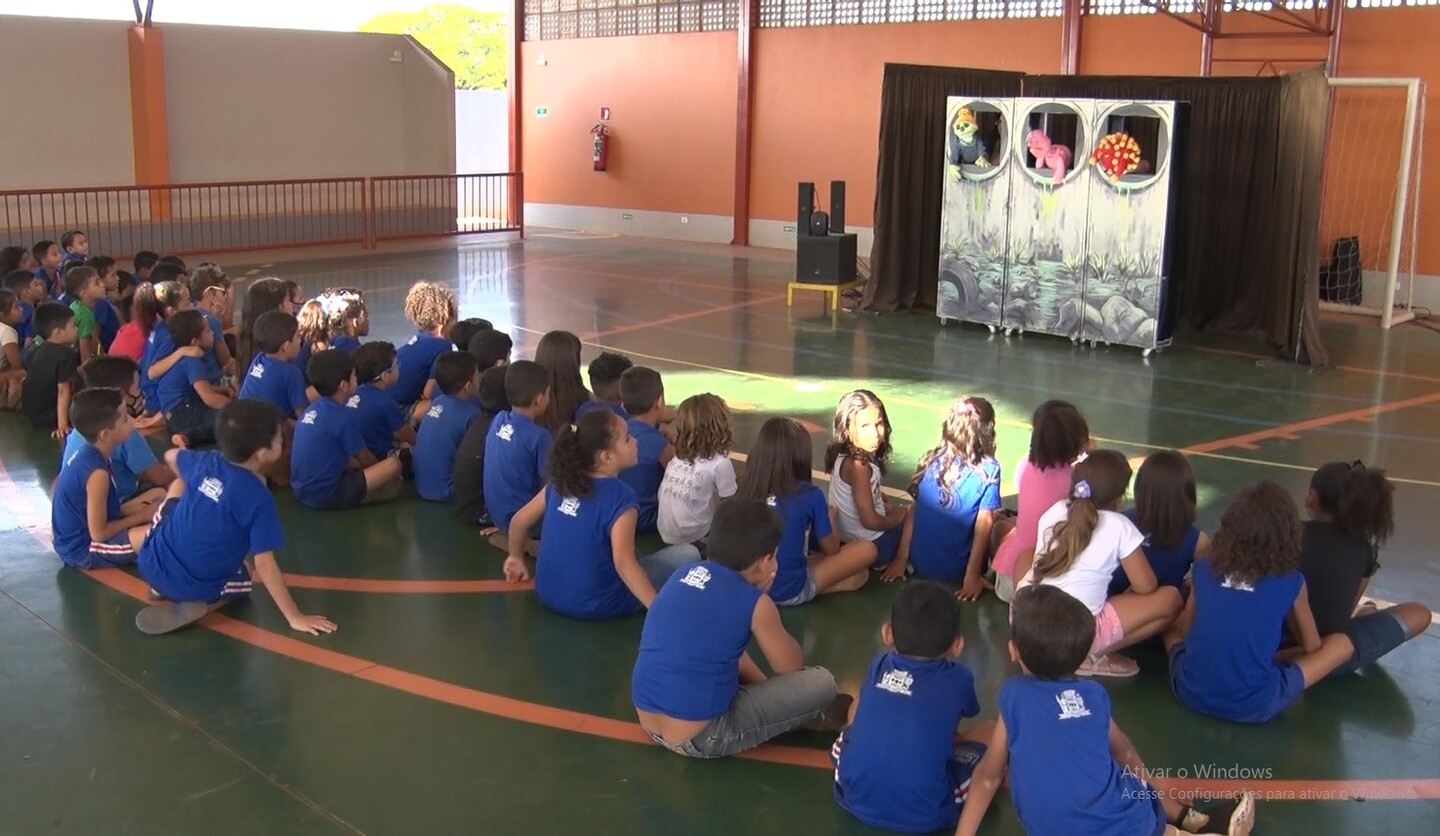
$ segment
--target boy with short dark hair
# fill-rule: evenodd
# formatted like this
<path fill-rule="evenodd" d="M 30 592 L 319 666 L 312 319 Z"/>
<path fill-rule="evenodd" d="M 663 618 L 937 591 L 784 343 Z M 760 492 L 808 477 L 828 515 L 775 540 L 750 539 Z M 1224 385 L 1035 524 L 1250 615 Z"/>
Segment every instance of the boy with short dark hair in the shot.
<path fill-rule="evenodd" d="M 62 250 L 62 263 L 77 262 L 83 262 L 89 258 L 90 252 L 90 246 L 86 234 L 79 230 L 71 230 L 63 233 L 60 240 L 60 246 Z"/>
<path fill-rule="evenodd" d="M 509 334 L 490 328 L 476 333 L 471 339 L 468 345 L 468 350 L 476 359 L 479 370 L 482 374 L 490 369 L 507 365 L 513 348 L 513 341 Z"/>
<path fill-rule="evenodd" d="M 353 353 L 358 386 L 356 391 L 346 402 L 346 407 L 354 412 L 353 420 L 359 428 L 366 446 L 377 459 L 385 457 L 398 448 L 412 446 L 416 439 L 415 430 L 405 418 L 399 406 L 386 390 L 394 383 L 398 375 L 395 345 L 386 341 L 373 341 L 360 345 Z"/>
<path fill-rule="evenodd" d="M 32 251 L 34 258 L 38 265 L 33 271 L 33 275 L 44 282 L 47 296 L 51 298 L 57 298 L 63 294 L 64 290 L 60 268 L 62 262 L 61 251 L 56 242 L 49 240 L 42 240 L 35 244 Z"/>
<path fill-rule="evenodd" d="M 138 570 L 152 588 L 169 602 L 147 607 L 136 616 L 137 628 L 148 634 L 162 634 L 190 624 L 227 602 L 249 595 L 253 574 L 259 578 L 293 630 L 314 634 L 333 632 L 337 626 L 326 617 L 302 613 L 291 598 L 274 556 L 283 543 L 283 534 L 273 498 L 260 473 L 280 458 L 283 417 L 273 405 L 261 401 L 240 399 L 220 412 L 217 430 L 219 451 L 169 450 L 165 461 L 179 474 L 156 516 L 155 526 L 139 551 Z"/>
<path fill-rule="evenodd" d="M 608 409 L 628 421 L 631 417 L 622 404 L 622 397 L 620 389 L 621 378 L 634 364 L 630 358 L 622 354 L 606 351 L 595 357 L 590 363 L 587 370 L 592 398 L 579 406 L 575 414 L 575 421 L 586 413 L 595 409 Z"/>
<path fill-rule="evenodd" d="M 132 432 L 111 450 L 110 465 L 117 493 L 123 502 L 138 494 L 145 487 L 165 488 L 174 480 L 174 473 L 158 460 L 146 439 L 138 432 Z M 124 397 L 127 412 L 133 420 L 143 414 L 144 404 L 140 388 L 138 363 L 128 357 L 102 355 L 89 360 L 80 371 L 87 388 L 105 388 L 119 390 Z M 65 439 L 61 459 L 62 470 L 88 442 L 77 428 L 72 428 Z"/>
<path fill-rule="evenodd" d="M 960 634 L 960 604 L 948 588 L 930 581 L 913 581 L 902 588 L 893 603 L 890 618 L 881 629 L 882 640 L 891 649 L 873 659 L 851 712 L 851 723 L 831 748 L 837 766 L 833 797 L 840 806 L 869 826 L 908 832 L 926 832 L 955 827 L 968 792 L 971 775 L 993 731 L 994 721 L 974 725 L 962 735 L 957 731 L 961 720 L 977 716 L 980 710 L 973 675 L 958 659 L 965 643 Z"/>
<path fill-rule="evenodd" d="M 1148 783 L 1148 771 L 1128 738 L 1113 721 L 1107 689 L 1092 680 L 1078 678 L 1074 672 L 1087 660 L 1094 637 L 1094 618 L 1086 606 L 1056 586 L 1040 585 L 1017 590 L 1012 606 L 1011 659 L 1019 663 L 1023 673 L 1006 681 L 998 696 L 1000 716 L 987 749 L 973 775 L 969 797 L 960 818 L 956 834 L 975 834 L 995 793 L 1007 774 L 1016 813 L 1026 833 L 1113 834 L 1248 834 L 1254 822 L 1254 799 L 1245 792 L 1204 812 L 1180 804 Z"/>
<path fill-rule="evenodd" d="M 133 260 L 134 274 L 138 283 L 151 281 L 151 274 L 154 267 L 158 264 L 160 257 L 157 253 L 147 250 L 142 250 L 135 253 Z"/>
<path fill-rule="evenodd" d="M 121 391 L 107 388 L 87 390 L 77 393 L 71 406 L 70 421 L 85 440 L 85 444 L 66 464 L 56 481 L 52 501 L 52 532 L 55 551 L 66 565 L 84 569 L 120 566 L 134 562 L 136 553 L 148 530 L 148 522 L 162 494 L 157 490 L 122 504 L 116 491 L 110 464 L 112 452 L 132 434 L 133 428 Z"/>
<path fill-rule="evenodd" d="M 23 359 L 27 374 L 23 385 L 20 409 L 36 428 L 50 430 L 53 438 L 63 439 L 70 431 L 69 415 L 71 396 L 78 387 L 78 356 L 72 346 L 77 338 L 73 310 L 58 303 L 46 302 L 37 306 L 34 316 L 35 331 L 43 342 L 31 347 Z"/>
<path fill-rule="evenodd" d="M 549 403 L 550 373 L 537 363 L 522 360 L 509 365 L 505 377 L 505 392 L 511 408 L 496 415 L 489 429 L 484 450 L 483 489 L 486 503 L 495 526 L 507 534 L 512 517 L 533 498 L 545 481 L 552 438 L 551 433 L 537 422 Z"/>
<path fill-rule="evenodd" d="M 299 352 L 298 321 L 293 315 L 277 310 L 265 312 L 256 318 L 252 332 L 254 345 L 259 349 L 240 384 L 239 397 L 263 400 L 275 406 L 288 418 L 297 418 L 309 403 L 303 372 L 292 362 Z"/>
<path fill-rule="evenodd" d="M 632 696 L 640 725 L 657 743 L 680 755 L 703 758 L 723 757 L 754 747 L 781 733 L 804 726 L 818 730 L 835 729 L 842 725 L 850 697 L 837 694 L 834 677 L 823 667 L 805 667 L 801 646 L 785 629 L 775 604 L 766 593 L 777 572 L 775 552 L 781 538 L 781 521 L 763 501 L 731 497 L 718 504 L 705 560 L 680 566 L 658 592 L 647 612 L 632 677 Z M 775 676 L 768 679 L 746 652 L 753 636 Z"/>
<path fill-rule="evenodd" d="M 505 392 L 506 365 L 495 365 L 480 373 L 478 393 L 481 411 L 457 447 L 452 475 L 453 503 L 465 523 L 479 525 L 484 535 L 494 533 L 495 525 L 486 505 L 484 490 L 484 470 L 485 452 L 492 423 L 497 414 L 512 409 Z M 472 339 L 472 350 L 476 344 Z M 483 337 L 484 332 L 475 339 Z"/>
<path fill-rule="evenodd" d="M 157 384 L 159 406 L 164 415 L 175 446 L 186 448 L 199 444 L 208 444 L 216 441 L 215 422 L 219 411 L 229 404 L 235 393 L 211 378 L 211 370 L 201 357 L 182 356 L 162 375 Z M 196 347 L 204 351 L 212 347 L 214 337 L 200 312 L 191 309 L 173 313 L 167 321 L 170 336 L 177 349 Z"/>
<path fill-rule="evenodd" d="M 47 289 L 44 281 L 28 270 L 15 270 L 5 275 L 3 279 L 4 286 L 16 294 L 21 312 L 20 322 L 14 326 L 18 337 L 22 343 L 28 342 L 35 334 L 33 324 L 33 315 L 35 306 L 47 301 Z"/>
<path fill-rule="evenodd" d="M 658 428 L 666 408 L 663 383 L 659 373 L 647 367 L 632 367 L 621 375 L 620 384 L 621 404 L 630 417 L 627 422 L 631 434 L 637 442 L 637 463 L 619 473 L 619 478 L 636 491 L 638 503 L 637 533 L 656 532 L 658 513 L 658 494 L 666 466 L 674 456 L 674 448 Z"/>
<path fill-rule="evenodd" d="M 218 266 L 201 266 L 189 278 L 189 288 L 193 307 L 201 312 L 214 337 L 213 347 L 206 351 L 204 359 L 213 376 L 233 375 L 236 371 L 233 357 L 226 341 L 221 317 L 230 303 L 232 282 Z"/>
<path fill-rule="evenodd" d="M 437 357 L 435 368 L 435 380 L 440 392 L 433 399 L 417 432 L 412 459 L 417 493 L 425 500 L 447 502 L 452 498 L 452 477 L 458 446 L 481 412 L 480 406 L 474 402 L 479 380 L 476 360 L 470 353 L 457 351 Z"/>
<path fill-rule="evenodd" d="M 100 353 L 101 349 L 94 311 L 95 305 L 104 297 L 105 291 L 96 270 L 83 265 L 70 267 L 64 274 L 65 295 L 76 324 L 78 350 L 81 364 Z"/>
<path fill-rule="evenodd" d="M 114 259 L 108 256 L 94 256 L 84 262 L 86 266 L 96 271 L 104 291 L 102 297 L 96 301 L 92 307 L 96 328 L 96 334 L 103 352 L 108 353 L 111 345 L 122 324 L 116 306 L 120 300 L 123 289 L 120 285 L 121 278 Z"/>
<path fill-rule="evenodd" d="M 399 492 L 402 466 L 397 456 L 378 460 L 367 448 L 352 413 L 344 405 L 357 388 L 352 358 L 342 350 L 328 349 L 314 354 L 308 365 L 308 377 L 319 396 L 302 414 L 295 428 L 291 455 L 290 486 L 301 505 L 322 510 L 341 510 L 394 498 Z"/>
<path fill-rule="evenodd" d="M 489 321 L 482 318 L 472 318 L 455 321 L 450 327 L 447 333 L 448 338 L 454 343 L 455 350 L 463 352 L 468 350 L 471 342 L 476 335 L 484 331 L 493 330 L 493 324 Z"/>

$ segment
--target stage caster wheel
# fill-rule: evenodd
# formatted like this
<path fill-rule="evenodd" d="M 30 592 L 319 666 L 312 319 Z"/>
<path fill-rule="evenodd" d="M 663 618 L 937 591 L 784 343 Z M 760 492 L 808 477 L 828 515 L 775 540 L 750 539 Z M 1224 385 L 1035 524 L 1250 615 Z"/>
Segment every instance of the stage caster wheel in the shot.
<path fill-rule="evenodd" d="M 988 330 L 991 335 L 997 334 L 997 326 L 993 325 L 987 325 Z"/>

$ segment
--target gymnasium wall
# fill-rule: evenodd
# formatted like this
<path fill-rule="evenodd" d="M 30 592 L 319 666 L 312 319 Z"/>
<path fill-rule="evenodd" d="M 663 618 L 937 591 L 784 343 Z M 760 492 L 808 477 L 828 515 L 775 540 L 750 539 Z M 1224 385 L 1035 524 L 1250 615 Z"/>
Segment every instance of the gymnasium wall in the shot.
<path fill-rule="evenodd" d="M 410 39 L 402 36 L 167 24 L 163 27 L 171 182 L 454 172 L 454 90 L 451 72 Z M 7 48 L 0 98 L 0 111 L 12 117 L 0 138 L 0 189 L 130 185 L 134 182 L 127 23 L 5 16 L 0 21 Z"/>
<path fill-rule="evenodd" d="M 0 15 L 5 45 L 4 69 L 0 73 L 0 111 L 6 128 L 0 133 L 0 189 L 132 184 L 134 167 L 126 24 L 106 21 L 74 21 Z"/>
<path fill-rule="evenodd" d="M 736 57 L 735 32 L 525 42 L 522 52 L 527 223 L 721 241 L 730 241 L 733 180 Z M 861 251 L 867 251 L 873 208 L 882 71 L 885 62 L 966 66 L 1048 73 L 1059 72 L 1060 20 L 1040 19 L 761 29 L 756 32 L 751 189 L 751 243 L 760 246 L 793 246 L 784 225 L 792 222 L 795 182 L 845 179 L 850 187 L 846 221 L 861 234 Z M 1440 156 L 1440 54 L 1433 50 L 1433 33 L 1440 30 L 1440 8 L 1347 9 L 1341 61 L 1343 76 L 1418 76 L 1428 81 L 1429 99 L 1425 156 L 1434 166 Z M 1080 72 L 1091 74 L 1195 75 L 1200 67 L 1201 35 L 1182 24 L 1152 15 L 1092 16 L 1084 18 Z M 1221 42 L 1216 57 L 1316 57 L 1325 50 L 1321 40 L 1252 39 Z M 1418 273 L 1440 274 L 1440 188 L 1422 195 Z M 590 172 L 588 131 L 603 104 L 613 107 L 614 153 L 620 171 Z M 1338 148 L 1332 159 L 1368 161 L 1379 156 L 1374 144 L 1359 131 L 1344 135 L 1359 149 Z M 712 220 L 701 235 L 692 227 L 676 235 L 678 215 L 702 213 Z M 1252 31 L 1267 24 L 1252 15 L 1226 15 L 1228 31 Z M 1216 62 L 1215 73 L 1256 74 L 1259 64 Z M 534 115 L 538 106 L 550 109 L 547 118 Z"/>

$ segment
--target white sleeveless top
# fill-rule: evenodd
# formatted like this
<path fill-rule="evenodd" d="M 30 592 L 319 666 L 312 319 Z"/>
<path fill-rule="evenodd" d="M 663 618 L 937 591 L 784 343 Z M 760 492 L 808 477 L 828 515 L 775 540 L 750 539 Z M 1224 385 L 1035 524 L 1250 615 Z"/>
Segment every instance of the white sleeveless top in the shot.
<path fill-rule="evenodd" d="M 842 467 L 848 457 L 840 456 L 831 471 L 827 504 L 837 509 L 839 536 L 842 543 L 863 540 L 873 541 L 885 533 L 867 528 L 861 523 L 852 488 L 842 475 Z M 886 512 L 880 491 L 881 479 L 878 466 L 870 462 L 870 491 L 875 513 L 883 517 Z"/>

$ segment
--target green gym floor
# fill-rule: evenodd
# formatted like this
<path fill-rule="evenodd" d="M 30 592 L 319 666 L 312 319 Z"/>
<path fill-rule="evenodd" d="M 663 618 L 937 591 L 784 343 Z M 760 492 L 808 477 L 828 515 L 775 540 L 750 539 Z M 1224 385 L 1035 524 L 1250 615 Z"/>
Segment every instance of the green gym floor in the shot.
<path fill-rule="evenodd" d="M 287 493 L 278 499 L 289 542 L 279 558 L 301 608 L 333 617 L 340 631 L 318 639 L 290 632 L 264 592 L 176 635 L 147 639 L 132 626 L 146 587 L 133 574 L 64 569 L 49 548 L 48 492 L 58 464 L 57 444 L 6 414 L 0 421 L 0 831 L 13 834 L 500 833 L 858 833 L 866 830 L 832 803 L 827 735 L 795 733 L 739 759 L 692 762 L 645 743 L 629 703 L 629 677 L 642 616 L 602 624 L 571 621 L 542 609 L 530 591 L 501 582 L 501 556 L 446 508 L 407 497 L 392 505 L 336 514 L 300 510 Z M 1440 603 L 1440 434 L 1440 334 L 1411 324 L 1383 334 L 1373 320 L 1328 320 L 1323 331 L 1339 367 L 1319 374 L 1265 363 L 1259 342 L 1196 334 L 1145 362 L 1133 348 L 1080 349 L 1059 338 L 994 338 L 977 326 L 942 328 L 932 315 L 824 316 L 816 294 L 800 294 L 787 312 L 785 254 L 617 238 L 536 234 L 524 242 L 462 239 L 331 255 L 225 259 L 232 278 L 276 273 L 314 291 L 345 284 L 365 289 L 376 339 L 405 340 L 404 289 L 421 277 L 455 287 L 463 316 L 484 316 L 512 333 L 524 358 L 545 330 L 570 329 L 586 341 L 586 362 L 603 346 L 663 372 L 670 402 L 711 390 L 732 404 L 740 455 L 765 417 L 781 413 L 813 422 L 817 454 L 823 447 L 837 396 L 856 385 L 877 390 L 888 406 L 897 453 L 886 484 L 901 489 L 954 397 L 979 392 L 996 403 L 1008 497 L 1034 405 L 1050 397 L 1076 401 L 1102 444 L 1136 456 L 1169 446 L 1190 451 L 1200 486 L 1201 524 L 1212 530 L 1231 491 L 1258 478 L 1276 479 L 1301 498 L 1311 469 L 1328 459 L 1358 459 L 1387 468 L 1397 484 L 1398 526 L 1369 594 L 1382 600 Z M 1160 653 L 1139 651 L 1140 677 L 1107 682 L 1118 720 L 1151 766 L 1177 778 L 1180 789 L 1218 792 L 1244 785 L 1261 792 L 1257 833 L 1332 834 L 1433 829 L 1440 792 L 1440 629 L 1434 628 L 1361 675 L 1321 685 L 1266 727 L 1236 726 L 1188 713 L 1170 694 Z M 829 667 L 852 694 L 872 657 L 895 587 L 876 584 L 783 613 L 811 662 Z M 977 675 L 984 715 L 1008 675 L 1006 609 L 993 596 L 964 607 L 965 661 Z M 985 833 L 1021 832 L 1003 792 L 986 820 Z"/>

